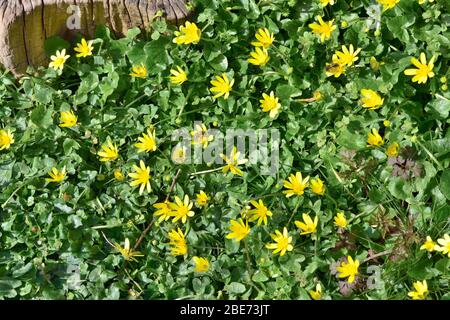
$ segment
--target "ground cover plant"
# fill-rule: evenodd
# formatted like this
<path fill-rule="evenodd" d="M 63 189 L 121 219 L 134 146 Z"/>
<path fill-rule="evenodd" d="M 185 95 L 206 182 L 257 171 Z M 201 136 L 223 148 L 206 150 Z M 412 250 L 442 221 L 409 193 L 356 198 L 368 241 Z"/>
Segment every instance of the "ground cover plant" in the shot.
<path fill-rule="evenodd" d="M 51 63 L 17 80 L 3 71 L 0 86 L 0 299 L 34 299 L 449 299 L 450 132 L 449 127 L 450 96 L 448 88 L 450 49 L 450 2 L 442 0 L 312 1 L 197 0 L 192 3 L 195 13 L 179 27 L 167 25 L 163 19 L 155 18 L 151 30 L 130 29 L 125 38 L 116 38 L 106 27 L 99 27 L 93 40 L 80 37 L 71 43 L 55 37 L 45 45 Z M 228 129 L 275 130 L 280 134 L 278 168 L 273 175 L 263 174 L 265 167 L 249 161 L 251 154 L 233 149 L 217 153 L 223 164 L 190 161 L 190 151 L 171 136 L 180 128 L 188 128 L 192 149 L 208 150 Z"/>

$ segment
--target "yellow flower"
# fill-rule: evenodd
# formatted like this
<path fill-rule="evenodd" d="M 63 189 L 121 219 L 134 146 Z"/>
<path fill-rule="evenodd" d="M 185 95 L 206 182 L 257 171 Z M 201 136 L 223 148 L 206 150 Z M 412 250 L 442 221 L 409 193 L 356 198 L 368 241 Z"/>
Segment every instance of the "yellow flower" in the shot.
<path fill-rule="evenodd" d="M 114 176 L 116 180 L 121 181 L 123 181 L 125 178 L 120 169 L 116 169 L 114 172 Z"/>
<path fill-rule="evenodd" d="M 150 171 L 150 167 L 146 167 L 143 161 L 141 159 L 140 162 L 140 167 L 136 166 L 138 165 L 133 165 L 134 172 L 127 175 L 135 180 L 130 183 L 130 186 L 134 187 L 135 186 L 140 186 L 139 194 L 142 195 L 145 189 L 147 189 L 147 192 L 151 192 L 150 177 L 151 179 Z"/>
<path fill-rule="evenodd" d="M 294 195 L 298 195 L 300 196 L 304 194 L 304 190 L 309 186 L 309 181 L 310 177 L 309 176 L 304 179 L 303 178 L 301 172 L 296 172 L 296 174 L 291 174 L 288 179 L 283 181 L 285 189 L 289 189 L 282 192 L 285 193 L 287 198 L 288 198 Z"/>
<path fill-rule="evenodd" d="M 391 121 L 387 120 L 385 120 L 384 119 L 383 124 L 385 127 L 390 127 L 391 125 Z"/>
<path fill-rule="evenodd" d="M 58 125 L 61 127 L 71 127 L 76 126 L 77 122 L 77 117 L 72 110 L 68 110 L 70 111 L 61 111 L 60 118 L 60 122 L 62 122 Z"/>
<path fill-rule="evenodd" d="M 316 216 L 313 221 L 309 215 L 309 214 L 304 213 L 302 214 L 303 222 L 299 221 L 295 221 L 295 225 L 300 229 L 304 231 L 299 234 L 304 235 L 311 234 L 316 232 L 317 230 L 318 221 L 318 217 Z"/>
<path fill-rule="evenodd" d="M 203 191 L 200 191 L 200 193 L 196 195 L 196 201 L 197 205 L 201 207 L 202 206 L 206 206 L 208 202 L 210 199 L 207 194 Z"/>
<path fill-rule="evenodd" d="M 182 164 L 186 162 L 187 160 L 187 148 L 185 147 L 177 146 L 173 151 L 172 155 L 172 159 L 175 163 L 180 164 Z"/>
<path fill-rule="evenodd" d="M 14 136 L 9 129 L 7 130 L 2 130 L 4 129 L 0 130 L 0 151 L 5 149 L 9 149 L 14 142 Z"/>
<path fill-rule="evenodd" d="M 354 259 L 350 256 L 347 257 L 348 262 L 343 261 L 340 266 L 339 266 L 335 269 L 339 272 L 338 277 L 340 278 L 344 278 L 348 277 L 347 281 L 350 283 L 350 284 L 354 282 L 355 278 L 355 277 L 358 273 L 358 269 L 360 264 L 358 260 L 357 259 L 353 260 Z"/>
<path fill-rule="evenodd" d="M 52 168 L 50 172 L 48 172 L 48 175 L 52 178 L 46 178 L 45 181 L 48 182 L 52 182 L 59 183 L 61 182 L 65 179 L 66 175 L 66 169 L 65 165 L 61 171 L 60 171 L 55 167 Z"/>
<path fill-rule="evenodd" d="M 197 26 L 195 23 L 190 23 L 192 22 L 187 21 L 184 26 L 180 26 L 178 31 L 174 31 L 175 37 L 173 40 L 173 42 L 179 45 L 186 44 L 192 44 L 190 43 L 197 44 L 201 39 L 201 31 Z"/>
<path fill-rule="evenodd" d="M 343 65 L 337 62 L 332 62 L 334 63 L 327 63 L 326 66 L 326 73 L 327 77 L 332 76 L 336 77 L 334 78 L 338 78 L 346 71 L 346 67 Z"/>
<path fill-rule="evenodd" d="M 322 93 L 319 91 L 315 91 L 313 94 L 314 101 L 318 101 L 322 100 Z"/>
<path fill-rule="evenodd" d="M 401 1 L 399 0 L 377 0 L 378 3 L 382 5 L 383 5 L 383 11 L 385 11 L 389 9 L 393 8 Z"/>
<path fill-rule="evenodd" d="M 195 256 L 193 258 L 195 264 L 195 268 L 194 271 L 196 272 L 203 273 L 208 271 L 210 266 L 210 264 L 208 260 L 207 259 Z"/>
<path fill-rule="evenodd" d="M 142 257 L 144 256 L 142 253 L 133 251 L 132 247 L 131 249 L 130 246 L 130 242 L 128 238 L 126 238 L 125 241 L 124 247 L 117 243 L 114 243 L 114 247 L 121 253 L 125 260 L 130 261 L 136 261 L 135 257 Z"/>
<path fill-rule="evenodd" d="M 372 56 L 370 59 L 370 66 L 372 70 L 377 71 L 379 70 L 381 64 L 377 61 L 376 57 Z"/>
<path fill-rule="evenodd" d="M 237 175 L 242 176 L 244 175 L 242 171 L 238 168 L 239 165 L 247 163 L 248 159 L 239 159 L 240 153 L 241 152 L 238 152 L 236 147 L 234 147 L 230 154 L 229 158 L 226 155 L 222 154 L 220 156 L 226 163 L 222 170 L 223 173 L 227 173 L 229 170 L 233 175 Z"/>
<path fill-rule="evenodd" d="M 447 254 L 450 259 L 450 236 L 447 234 L 445 234 L 444 237 L 437 240 L 438 244 L 436 248 L 435 246 L 435 250 L 440 252 L 445 255 Z"/>
<path fill-rule="evenodd" d="M 408 293 L 408 296 L 412 297 L 413 300 L 421 300 L 425 299 L 428 292 L 427 280 L 423 280 L 422 282 L 418 281 L 414 282 L 413 285 L 413 286 L 415 290 Z"/>
<path fill-rule="evenodd" d="M 375 128 L 374 127 L 368 135 L 368 141 L 367 139 L 368 146 L 381 146 L 384 144 L 384 140 L 383 139 L 379 134 L 377 129 Z"/>
<path fill-rule="evenodd" d="M 137 153 L 144 152 L 151 152 L 156 150 L 157 149 L 156 144 L 156 137 L 155 130 L 153 129 L 148 129 L 146 135 L 146 133 L 142 133 L 142 137 L 139 137 L 138 140 L 139 142 L 134 145 L 139 149 Z"/>
<path fill-rule="evenodd" d="M 267 49 L 269 47 L 273 44 L 274 40 L 274 34 L 270 32 L 267 28 L 260 28 L 257 32 L 255 36 L 257 40 L 256 42 L 252 42 L 251 44 L 256 47 L 263 47 Z"/>
<path fill-rule="evenodd" d="M 248 212 L 251 216 L 252 217 L 248 220 L 251 222 L 257 220 L 257 225 L 261 225 L 261 223 L 267 224 L 268 217 L 272 217 L 272 212 L 268 210 L 268 209 L 264 204 L 262 200 L 259 200 L 259 202 L 252 200 L 251 203 L 255 208 L 256 209 L 253 209 Z"/>
<path fill-rule="evenodd" d="M 311 29 L 314 34 L 320 35 L 321 41 L 322 42 L 326 41 L 324 40 L 330 38 L 332 33 L 336 28 L 336 26 L 332 24 L 334 20 L 329 21 L 325 22 L 323 21 L 322 17 L 318 16 L 317 19 L 319 23 L 320 24 L 314 23 L 309 24 L 309 28 Z"/>
<path fill-rule="evenodd" d="M 320 284 L 319 283 L 316 285 L 316 289 L 315 291 L 311 290 L 309 292 L 310 295 L 313 300 L 321 300 L 322 296 L 322 289 Z"/>
<path fill-rule="evenodd" d="M 437 245 L 436 244 L 431 238 L 432 237 L 428 236 L 427 235 L 425 243 L 420 247 L 420 250 L 427 250 L 429 252 L 433 252 L 436 248 Z"/>
<path fill-rule="evenodd" d="M 269 117 L 271 118 L 275 118 L 278 113 L 280 108 L 281 108 L 281 104 L 279 102 L 279 98 L 275 97 L 274 93 L 272 90 L 268 96 L 266 93 L 263 93 L 263 99 L 259 101 L 261 103 L 260 107 L 261 107 L 263 112 L 269 112 Z"/>
<path fill-rule="evenodd" d="M 90 40 L 88 43 L 84 38 L 80 41 L 82 42 L 78 44 L 77 45 L 74 49 L 75 52 L 79 52 L 78 53 L 76 56 L 77 58 L 84 57 L 82 58 L 87 57 L 92 55 L 93 47 L 93 40 Z"/>
<path fill-rule="evenodd" d="M 325 192 L 325 187 L 323 181 L 319 178 L 315 179 L 311 179 L 310 183 L 311 185 L 311 191 L 316 194 L 321 195 L 323 195 Z"/>
<path fill-rule="evenodd" d="M 250 53 L 251 58 L 248 59 L 248 62 L 254 65 L 259 66 L 263 66 L 267 64 L 270 59 L 267 49 L 264 48 L 262 49 L 258 47 L 255 50 Z"/>
<path fill-rule="evenodd" d="M 225 73 L 223 73 L 222 76 L 216 76 L 215 79 L 210 82 L 213 87 L 211 88 L 210 91 L 217 94 L 213 97 L 215 98 L 224 97 L 224 99 L 228 99 L 230 93 L 234 84 L 234 78 L 230 81 Z"/>
<path fill-rule="evenodd" d="M 386 150 L 386 154 L 390 157 L 397 157 L 398 155 L 399 144 L 396 141 L 388 146 Z"/>
<path fill-rule="evenodd" d="M 275 233 L 270 235 L 271 237 L 275 242 L 273 243 L 266 244 L 266 248 L 273 250 L 273 254 L 275 254 L 279 253 L 281 257 L 282 256 L 285 255 L 286 251 L 292 251 L 293 247 L 291 243 L 293 238 L 288 235 L 288 231 L 286 227 L 284 227 L 283 232 L 282 234 L 279 230 L 274 231 L 276 232 Z"/>
<path fill-rule="evenodd" d="M 193 138 L 192 144 L 194 145 L 201 144 L 205 149 L 208 145 L 210 141 L 211 142 L 214 138 L 214 135 L 208 135 L 208 130 L 204 124 L 200 124 L 202 125 L 196 125 L 195 131 L 191 131 L 191 135 Z"/>
<path fill-rule="evenodd" d="M 423 3 L 427 2 L 427 0 L 420 0 L 418 2 L 419 4 L 423 4 Z M 429 1 L 428 2 L 432 3 L 435 1 L 433 0 L 428 0 Z"/>
<path fill-rule="evenodd" d="M 147 76 L 147 70 L 146 66 L 142 63 L 138 65 L 132 67 L 132 73 L 130 73 L 130 76 L 140 78 L 146 78 Z"/>
<path fill-rule="evenodd" d="M 247 237 L 250 232 L 250 228 L 247 221 L 244 222 L 240 217 L 239 220 L 231 220 L 230 222 L 230 226 L 229 228 L 231 232 L 225 237 L 228 239 L 234 239 L 238 242 Z"/>
<path fill-rule="evenodd" d="M 70 58 L 70 55 L 66 55 L 66 49 L 60 50 L 62 51 L 57 50 L 56 55 L 53 55 L 50 57 L 51 61 L 49 65 L 49 67 L 53 68 L 55 70 L 63 70 L 65 62 Z"/>
<path fill-rule="evenodd" d="M 362 106 L 369 109 L 373 110 L 377 109 L 381 107 L 384 101 L 379 94 L 375 91 L 368 89 L 362 89 L 361 91 L 362 99 L 361 97 Z"/>
<path fill-rule="evenodd" d="M 168 202 L 163 202 L 159 203 L 156 203 L 152 206 L 157 209 L 159 209 L 154 212 L 154 216 L 158 217 L 159 215 L 158 223 L 161 223 L 162 221 L 166 221 L 170 219 L 173 215 Z"/>
<path fill-rule="evenodd" d="M 348 224 L 348 222 L 346 218 L 344 213 L 343 212 L 339 212 L 334 218 L 334 224 L 339 227 L 343 229 L 345 229 Z"/>
<path fill-rule="evenodd" d="M 434 66 L 435 56 L 432 57 L 428 64 L 427 63 L 426 55 L 422 52 L 420 55 L 420 61 L 415 58 L 412 58 L 411 61 L 412 64 L 418 68 L 416 69 L 405 69 L 404 74 L 409 76 L 413 76 L 412 82 L 416 82 L 419 84 L 427 82 L 428 78 L 432 78 L 435 74 L 433 71 Z"/>
<path fill-rule="evenodd" d="M 191 210 L 193 206 L 193 204 L 190 200 L 188 195 L 184 195 L 184 202 L 177 196 L 175 196 L 175 203 L 169 203 L 169 207 L 172 211 L 172 216 L 174 217 L 172 221 L 172 222 L 176 222 L 180 219 L 183 224 L 186 223 L 188 217 L 192 217 L 195 213 Z"/>
<path fill-rule="evenodd" d="M 170 70 L 170 74 L 171 72 L 172 76 L 170 76 L 170 81 L 171 79 L 172 84 L 176 85 L 180 85 L 187 81 L 188 80 L 187 75 L 187 73 L 179 66 L 177 66 L 177 70 L 173 69 Z"/>
<path fill-rule="evenodd" d="M 171 230 L 168 234 L 169 240 L 170 240 L 169 244 L 171 247 L 171 254 L 174 256 L 183 255 L 187 254 L 188 250 L 186 242 L 185 237 L 180 228 L 176 229 L 178 230 Z"/>
<path fill-rule="evenodd" d="M 353 45 L 351 43 L 348 49 L 344 44 L 342 47 L 342 52 L 340 51 L 336 51 L 332 58 L 333 63 L 338 63 L 343 66 L 348 66 L 348 67 L 352 66 L 354 62 L 355 62 L 359 59 L 357 55 L 358 55 L 362 48 L 358 48 L 355 52 Z"/>
<path fill-rule="evenodd" d="M 321 5 L 324 7 L 328 5 L 333 5 L 335 4 L 335 0 L 320 0 Z M 316 298 L 315 300 L 317 300 Z"/>
<path fill-rule="evenodd" d="M 112 143 L 109 139 L 106 144 L 102 145 L 102 147 L 101 147 L 103 151 L 98 151 L 98 156 L 100 157 L 100 161 L 105 162 L 113 161 L 117 159 L 118 157 L 118 150 L 117 145 Z"/>

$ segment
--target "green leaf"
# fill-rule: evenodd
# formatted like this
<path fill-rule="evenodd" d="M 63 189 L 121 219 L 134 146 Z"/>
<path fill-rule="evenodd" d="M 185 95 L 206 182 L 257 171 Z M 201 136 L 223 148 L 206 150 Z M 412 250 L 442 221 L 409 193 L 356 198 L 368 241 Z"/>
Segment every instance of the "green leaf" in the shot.
<path fill-rule="evenodd" d="M 440 181 L 440 185 L 439 187 L 441 191 L 448 200 L 450 200 L 450 169 L 446 169 L 441 176 Z"/>
<path fill-rule="evenodd" d="M 226 286 L 226 291 L 227 289 L 230 293 L 237 294 L 241 294 L 245 292 L 246 291 L 246 287 L 241 283 L 237 282 L 231 282 L 230 284 Z"/>

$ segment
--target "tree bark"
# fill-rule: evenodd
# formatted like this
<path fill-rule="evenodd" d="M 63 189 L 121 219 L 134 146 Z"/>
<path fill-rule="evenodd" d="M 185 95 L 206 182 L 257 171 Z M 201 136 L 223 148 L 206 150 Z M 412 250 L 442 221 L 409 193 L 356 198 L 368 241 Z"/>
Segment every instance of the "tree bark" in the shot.
<path fill-rule="evenodd" d="M 28 65 L 39 66 L 49 61 L 45 54 L 44 45 L 45 40 L 53 36 L 58 35 L 68 40 L 72 39 L 75 34 L 80 33 L 88 38 L 92 38 L 97 25 L 105 24 L 117 34 L 122 35 L 126 34 L 127 30 L 134 27 L 145 29 L 149 27 L 156 13 L 160 10 L 169 22 L 179 23 L 185 19 L 189 13 L 186 7 L 186 0 L 0 0 L 0 62 L 5 68 L 10 70 L 17 76 L 24 74 Z"/>

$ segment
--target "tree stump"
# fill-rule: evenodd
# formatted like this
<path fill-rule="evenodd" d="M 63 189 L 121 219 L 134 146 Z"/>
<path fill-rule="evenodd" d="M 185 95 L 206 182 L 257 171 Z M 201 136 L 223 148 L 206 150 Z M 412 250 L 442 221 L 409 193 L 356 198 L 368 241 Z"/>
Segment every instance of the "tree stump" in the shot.
<path fill-rule="evenodd" d="M 169 22 L 179 23 L 185 19 L 189 13 L 186 4 L 186 0 L 0 0 L 0 62 L 5 68 L 10 70 L 17 76 L 23 74 L 28 66 L 38 66 L 48 62 L 44 48 L 44 41 L 50 37 L 58 35 L 68 40 L 72 39 L 75 34 L 80 33 L 88 38 L 92 38 L 97 25 L 105 24 L 119 35 L 125 35 L 128 29 L 135 27 L 146 29 L 151 23 L 155 15 L 160 11 Z"/>

